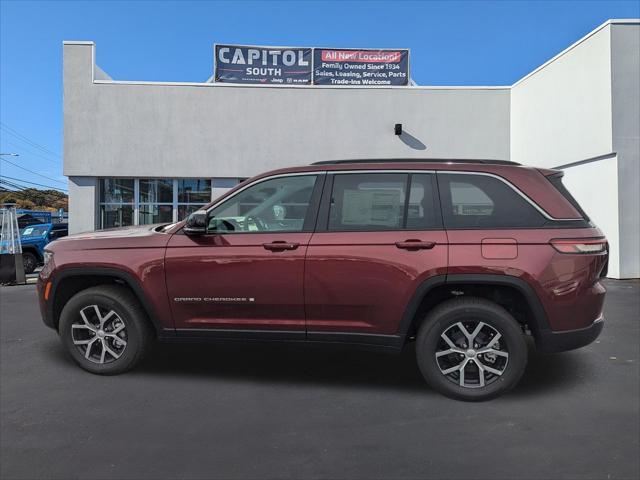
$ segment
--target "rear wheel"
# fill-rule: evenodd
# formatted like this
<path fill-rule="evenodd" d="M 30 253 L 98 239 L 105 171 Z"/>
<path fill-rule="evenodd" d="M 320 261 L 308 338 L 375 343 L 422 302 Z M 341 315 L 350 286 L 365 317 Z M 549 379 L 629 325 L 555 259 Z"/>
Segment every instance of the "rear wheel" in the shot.
<path fill-rule="evenodd" d="M 72 358 L 83 368 L 93 373 L 109 375 L 121 373 L 134 367 L 145 355 L 152 340 L 152 331 L 143 310 L 133 295 L 125 288 L 114 285 L 104 285 L 90 288 L 80 292 L 70 299 L 61 312 L 59 333 L 62 341 Z"/>
<path fill-rule="evenodd" d="M 457 298 L 445 302 L 437 307 L 428 314 L 419 331 L 416 343 L 418 365 L 427 382 L 435 389 L 447 396 L 462 400 L 475 401 L 484 400 L 498 396 L 514 387 L 520 379 L 525 369 L 527 358 L 527 346 L 521 329 L 518 323 L 505 309 L 494 303 L 480 298 Z"/>
<path fill-rule="evenodd" d="M 23 262 L 23 266 L 25 274 L 30 274 L 34 272 L 38 265 L 38 260 L 36 256 L 31 252 L 23 252 L 22 256 Z"/>

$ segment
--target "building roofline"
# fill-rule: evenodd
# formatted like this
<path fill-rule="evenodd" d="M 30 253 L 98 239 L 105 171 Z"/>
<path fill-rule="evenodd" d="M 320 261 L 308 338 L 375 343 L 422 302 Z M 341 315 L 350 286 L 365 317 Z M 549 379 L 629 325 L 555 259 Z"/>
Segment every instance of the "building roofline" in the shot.
<path fill-rule="evenodd" d="M 420 90 L 508 90 L 512 87 L 507 86 L 405 86 L 383 85 L 271 85 L 249 84 L 218 83 L 204 82 L 179 82 L 157 81 L 93 80 L 93 84 L 120 85 L 138 85 L 161 86 L 185 86 L 208 87 L 233 88 L 258 88 L 263 89 L 267 88 L 280 89 L 310 89 L 314 90 L 323 89 L 396 89 L 409 91 Z"/>
<path fill-rule="evenodd" d="M 529 73 L 514 83 L 511 88 L 515 87 L 551 64 L 575 48 L 606 27 L 613 24 L 640 24 L 640 19 L 609 19 L 566 48 L 556 55 Z"/>

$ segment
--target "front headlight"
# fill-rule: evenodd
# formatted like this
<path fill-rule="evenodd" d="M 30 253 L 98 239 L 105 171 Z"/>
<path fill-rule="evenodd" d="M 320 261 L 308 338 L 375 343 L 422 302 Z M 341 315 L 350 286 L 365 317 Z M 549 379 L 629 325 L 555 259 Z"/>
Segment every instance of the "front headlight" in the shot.
<path fill-rule="evenodd" d="M 44 254 L 44 265 L 46 266 L 53 257 L 53 252 L 47 251 L 45 249 Z"/>

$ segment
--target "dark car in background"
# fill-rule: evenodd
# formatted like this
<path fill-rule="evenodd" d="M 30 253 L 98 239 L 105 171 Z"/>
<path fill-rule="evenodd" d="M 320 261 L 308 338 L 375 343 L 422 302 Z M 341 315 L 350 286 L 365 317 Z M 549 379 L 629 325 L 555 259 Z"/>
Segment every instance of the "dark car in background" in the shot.
<path fill-rule="evenodd" d="M 40 224 L 31 224 L 25 227 L 20 230 L 20 237 L 24 270 L 26 274 L 33 273 L 37 267 L 43 265 L 46 245 L 52 241 L 68 235 L 68 225 L 65 223 L 42 223 Z"/>

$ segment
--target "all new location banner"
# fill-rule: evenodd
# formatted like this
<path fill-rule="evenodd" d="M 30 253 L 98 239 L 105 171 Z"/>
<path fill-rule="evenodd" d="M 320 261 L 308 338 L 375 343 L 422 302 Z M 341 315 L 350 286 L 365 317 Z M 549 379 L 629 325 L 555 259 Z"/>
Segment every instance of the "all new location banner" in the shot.
<path fill-rule="evenodd" d="M 309 85 L 312 81 L 312 48 L 292 48 L 227 45 L 215 44 L 215 82 L 221 82 L 247 84 L 260 84 Z"/>
<path fill-rule="evenodd" d="M 399 86 L 408 85 L 409 79 L 409 50 L 373 50 L 351 49 L 326 49 L 314 48 L 314 66 L 313 83 L 317 85 L 361 85 L 365 86 L 388 85 L 394 85 Z"/>
<path fill-rule="evenodd" d="M 405 86 L 409 84 L 409 50 L 404 49 L 388 50 L 305 48 L 295 47 L 273 47 L 215 44 L 214 82 L 244 84 L 321 85 L 347 86 L 351 85 L 370 86 L 382 85 Z"/>

